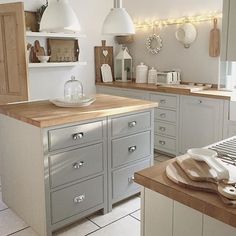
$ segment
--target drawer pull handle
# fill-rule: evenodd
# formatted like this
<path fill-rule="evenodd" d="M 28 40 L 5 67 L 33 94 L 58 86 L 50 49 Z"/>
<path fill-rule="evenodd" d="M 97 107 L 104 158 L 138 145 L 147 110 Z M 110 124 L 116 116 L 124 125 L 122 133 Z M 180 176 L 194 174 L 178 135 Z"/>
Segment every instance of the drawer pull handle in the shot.
<path fill-rule="evenodd" d="M 201 100 L 199 100 L 199 104 L 202 104 L 204 102 Z"/>
<path fill-rule="evenodd" d="M 161 99 L 163 100 L 160 100 L 161 105 L 162 104 L 166 104 L 166 100 L 165 99 Z"/>
<path fill-rule="evenodd" d="M 164 141 L 159 141 L 159 144 L 164 145 L 167 143 Z"/>
<path fill-rule="evenodd" d="M 78 196 L 75 197 L 73 201 L 75 202 L 73 203 L 77 203 L 75 204 L 83 202 L 85 199 L 85 194 Z"/>
<path fill-rule="evenodd" d="M 160 114 L 161 119 L 162 118 L 166 118 L 166 114 L 165 113 L 161 113 L 163 114 Z"/>
<path fill-rule="evenodd" d="M 159 130 L 163 132 L 167 131 L 166 130 L 166 128 L 164 127 L 159 127 Z"/>
<path fill-rule="evenodd" d="M 84 133 L 82 132 L 78 133 L 72 135 L 74 141 L 75 140 L 82 139 L 84 137 Z"/>
<path fill-rule="evenodd" d="M 128 181 L 131 185 L 133 183 L 135 179 L 134 176 L 132 176 L 128 178 Z"/>
<path fill-rule="evenodd" d="M 131 129 L 132 128 L 136 126 L 137 124 L 137 122 L 135 121 L 131 121 L 133 122 L 129 122 L 128 125 Z"/>
<path fill-rule="evenodd" d="M 73 166 L 74 169 L 79 169 L 84 166 L 84 162 L 82 160 L 81 162 L 77 163 L 79 162 L 74 163 Z"/>
<path fill-rule="evenodd" d="M 137 148 L 136 146 L 132 146 L 128 148 L 128 151 L 131 153 L 135 152 Z"/>

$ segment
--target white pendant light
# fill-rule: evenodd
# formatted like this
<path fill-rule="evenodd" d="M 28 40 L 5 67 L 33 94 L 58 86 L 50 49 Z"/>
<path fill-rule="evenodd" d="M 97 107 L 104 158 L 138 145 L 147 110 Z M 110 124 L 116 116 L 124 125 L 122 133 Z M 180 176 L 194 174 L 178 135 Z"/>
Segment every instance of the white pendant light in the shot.
<path fill-rule="evenodd" d="M 40 24 L 40 31 L 53 32 L 76 32 L 80 31 L 81 28 L 77 17 L 74 11 L 70 5 L 69 6 L 68 0 L 49 0 L 49 2 L 48 6 L 43 14 Z"/>
<path fill-rule="evenodd" d="M 114 7 L 107 16 L 103 24 L 102 32 L 103 34 L 114 35 L 118 36 L 131 35 L 135 34 L 135 27 L 133 22 L 130 16 L 124 8 L 122 8 L 122 0 L 114 0 Z"/>

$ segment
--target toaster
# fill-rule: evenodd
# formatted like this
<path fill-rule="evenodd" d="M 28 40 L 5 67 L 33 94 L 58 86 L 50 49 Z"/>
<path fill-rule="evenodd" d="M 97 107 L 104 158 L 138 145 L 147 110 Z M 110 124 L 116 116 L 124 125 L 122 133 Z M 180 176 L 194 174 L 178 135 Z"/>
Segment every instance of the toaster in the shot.
<path fill-rule="evenodd" d="M 174 71 L 167 71 L 163 72 L 157 72 L 157 84 L 180 84 L 181 80 L 180 76 L 180 72 Z"/>

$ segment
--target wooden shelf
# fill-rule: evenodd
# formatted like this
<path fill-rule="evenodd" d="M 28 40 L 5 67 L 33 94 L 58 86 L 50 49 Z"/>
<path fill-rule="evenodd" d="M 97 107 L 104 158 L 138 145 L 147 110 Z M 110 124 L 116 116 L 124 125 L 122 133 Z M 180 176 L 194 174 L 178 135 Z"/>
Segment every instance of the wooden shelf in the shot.
<path fill-rule="evenodd" d="M 33 32 L 27 31 L 26 33 L 26 37 L 38 37 L 55 38 L 86 38 L 86 35 L 82 35 L 74 33 L 69 34 L 63 33 L 55 33 L 39 32 Z"/>
<path fill-rule="evenodd" d="M 47 62 L 49 63 L 29 63 L 28 66 L 30 68 L 43 68 L 58 67 L 68 67 L 79 66 L 77 65 L 83 66 L 87 65 L 87 62 L 65 62 L 53 63 Z"/>

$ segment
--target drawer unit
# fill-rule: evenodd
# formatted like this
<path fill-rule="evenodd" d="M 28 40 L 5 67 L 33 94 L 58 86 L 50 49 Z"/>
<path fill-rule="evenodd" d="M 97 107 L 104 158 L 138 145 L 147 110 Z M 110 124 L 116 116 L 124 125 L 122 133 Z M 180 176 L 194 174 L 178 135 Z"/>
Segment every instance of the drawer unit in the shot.
<path fill-rule="evenodd" d="M 74 150 L 53 155 L 49 157 L 50 180 L 51 188 L 74 181 L 81 178 L 87 177 L 91 175 L 96 174 L 103 171 L 104 167 L 103 158 L 103 147 L 101 142 L 100 144 L 92 145 L 87 147 L 81 148 Z"/>
<path fill-rule="evenodd" d="M 177 97 L 175 96 L 164 95 L 158 94 L 150 94 L 150 99 L 151 101 L 155 101 L 159 103 L 159 108 L 163 108 L 176 109 L 177 107 Z"/>
<path fill-rule="evenodd" d="M 133 165 L 120 169 L 117 170 L 112 173 L 112 178 L 113 186 L 112 193 L 112 197 L 115 201 L 115 199 L 119 199 L 122 195 L 135 192 L 135 191 L 139 191 L 140 185 L 136 184 L 134 181 L 134 173 L 146 168 L 150 166 L 150 159 L 148 159 L 137 164 Z"/>
<path fill-rule="evenodd" d="M 176 125 L 168 123 L 161 122 L 159 121 L 155 121 L 154 125 L 155 129 L 154 127 L 155 134 L 165 135 L 173 137 L 176 137 Z"/>
<path fill-rule="evenodd" d="M 151 152 L 151 131 L 141 133 L 122 138 L 112 140 L 112 166 L 113 168 L 136 160 L 150 156 Z"/>
<path fill-rule="evenodd" d="M 51 218 L 53 224 L 83 212 L 101 204 L 104 202 L 103 190 L 104 188 L 103 181 L 104 181 L 102 176 L 74 185 L 73 185 L 64 189 L 51 193 L 51 200 L 52 220 Z"/>
<path fill-rule="evenodd" d="M 112 128 L 112 136 L 123 135 L 124 135 L 140 131 L 141 130 L 149 129 L 151 126 L 151 117 L 150 112 L 145 112 L 143 113 L 135 114 L 133 115 L 115 118 L 111 120 Z"/>
<path fill-rule="evenodd" d="M 177 118 L 177 114 L 176 111 L 161 109 L 155 109 L 155 120 L 157 120 L 169 122 L 176 123 Z"/>
<path fill-rule="evenodd" d="M 168 152 L 171 154 L 176 154 L 176 140 L 171 138 L 168 138 L 163 136 L 155 135 L 155 148 L 161 151 Z"/>
<path fill-rule="evenodd" d="M 51 130 L 48 132 L 49 138 L 49 150 L 52 151 L 60 149 L 90 142 L 101 140 L 103 136 L 102 123 L 102 121 L 97 121 L 99 122 L 94 122 L 86 124 L 82 124 L 80 125 L 63 128 L 55 129 L 56 130 Z"/>

